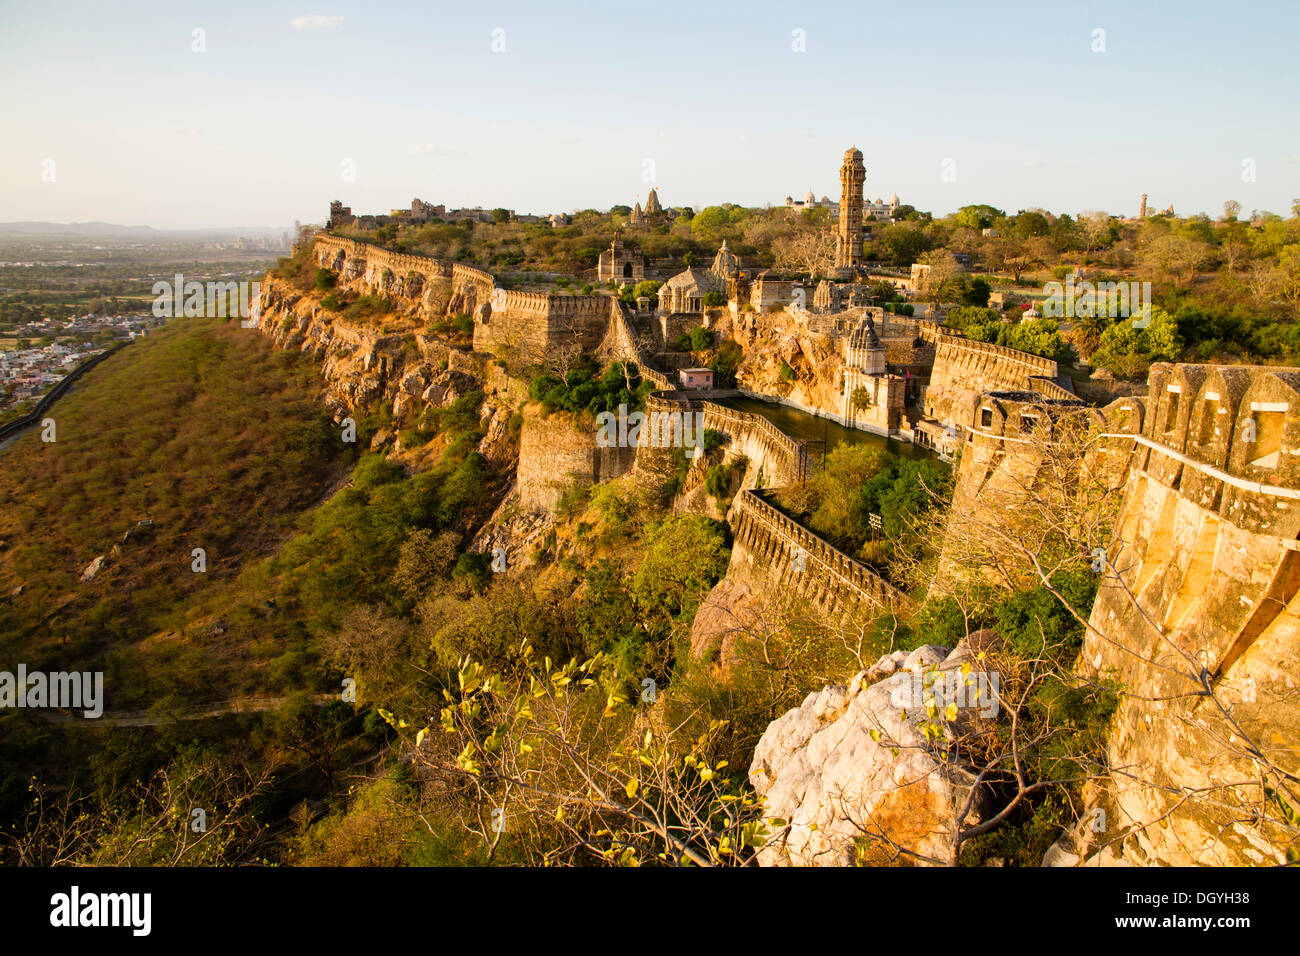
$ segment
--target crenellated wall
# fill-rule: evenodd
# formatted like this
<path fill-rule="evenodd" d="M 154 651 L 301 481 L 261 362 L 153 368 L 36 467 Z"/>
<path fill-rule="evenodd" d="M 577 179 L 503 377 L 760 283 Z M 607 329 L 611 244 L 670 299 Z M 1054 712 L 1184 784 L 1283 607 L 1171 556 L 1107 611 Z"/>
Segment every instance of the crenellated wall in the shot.
<path fill-rule="evenodd" d="M 515 291 L 500 289 L 491 273 L 466 265 L 413 254 L 392 252 L 368 243 L 321 233 L 314 240 L 314 254 L 318 262 L 348 280 L 359 279 L 382 294 L 422 300 L 427 308 L 441 314 L 464 313 L 474 316 L 473 342 L 476 350 L 514 353 L 521 361 L 537 361 L 553 348 L 574 345 L 586 351 L 596 348 L 606 335 L 617 300 L 607 294 L 569 295 Z"/>
<path fill-rule="evenodd" d="M 1034 390 L 1075 397 L 1057 384 L 1058 366 L 1055 361 L 1012 349 L 944 333 L 932 328 L 924 332 L 935 341 L 935 357 L 924 399 L 925 417 L 940 421 L 952 420 L 954 404 L 967 401 L 972 397 L 986 392 Z"/>
<path fill-rule="evenodd" d="M 859 609 L 877 612 L 888 610 L 901 614 L 910 614 L 915 608 L 913 601 L 870 569 L 841 552 L 770 504 L 763 492 L 744 490 L 738 494 L 730 519 L 735 537 L 728 577 L 746 576 L 760 584 L 764 592 L 770 593 L 774 585 L 776 592 L 806 598 L 828 619 Z"/>
<path fill-rule="evenodd" d="M 964 521 L 976 534 L 1022 513 L 1026 495 L 1044 482 L 1070 482 L 1042 439 L 1084 425 L 1089 444 L 1076 472 L 1101 479 L 1079 485 L 1116 504 L 1107 559 L 1080 659 L 1083 675 L 1118 682 L 1125 690 L 1108 739 L 1110 817 L 1100 841 L 1122 840 L 1124 858 L 1138 863 L 1252 865 L 1282 862 L 1288 835 L 1273 823 L 1286 811 L 1269 803 L 1257 781 L 1271 765 L 1273 785 L 1280 775 L 1300 775 L 1300 369 L 1157 364 L 1150 372 L 1147 395 L 1118 398 L 1101 410 L 1040 392 L 998 391 L 954 401 L 950 413 L 965 439 L 936 591 L 953 584 L 952 559 L 961 546 Z"/>
<path fill-rule="evenodd" d="M 313 242 L 313 256 L 322 266 L 338 273 L 345 281 L 360 280 L 381 295 L 402 297 L 419 302 L 427 312 L 438 315 L 462 312 L 470 313 L 489 299 L 495 287 L 495 279 L 490 274 L 476 268 L 418 255 L 393 252 L 371 244 L 326 234 L 317 234 Z"/>
<path fill-rule="evenodd" d="M 617 299 L 604 293 L 589 295 L 563 295 L 495 289 L 485 307 L 475 311 L 474 348 L 483 351 L 514 351 L 521 360 L 538 361 L 549 351 L 557 347 L 576 346 L 585 351 L 594 350 L 605 338 Z"/>
<path fill-rule="evenodd" d="M 1237 784 L 1260 779 L 1261 762 L 1244 753 L 1246 735 L 1282 773 L 1300 774 L 1300 431 L 1300 369 L 1156 365 L 1151 371 L 1144 415 L 1112 433 L 1114 443 L 1134 446 L 1108 561 L 1121 581 L 1102 588 L 1092 611 L 1083 657 L 1087 671 L 1120 680 L 1131 693 L 1121 703 L 1109 742 L 1114 797 L 1142 857 L 1171 864 L 1257 864 L 1282 862 L 1283 836 L 1259 820 L 1261 789 Z M 1218 701 L 1199 693 L 1201 669 Z"/>
<path fill-rule="evenodd" d="M 647 396 L 645 410 L 647 417 L 702 414 L 702 428 L 715 430 L 730 436 L 732 450 L 750 460 L 750 474 L 757 474 L 761 468 L 766 486 L 770 487 L 801 482 L 807 474 L 808 462 L 805 443 L 789 437 L 763 416 L 736 410 L 699 398 L 697 393 L 685 391 L 661 391 Z M 642 431 L 642 445 L 637 450 L 635 472 L 636 485 L 654 496 L 662 496 L 677 472 L 678 450 L 674 447 L 649 445 L 647 431 Z"/>
<path fill-rule="evenodd" d="M 639 343 L 636 335 L 628 320 L 621 304 L 615 297 L 607 297 L 610 304 L 609 320 L 605 336 L 596 350 L 597 357 L 604 362 L 632 362 L 636 364 L 642 376 L 652 382 L 659 390 L 671 390 L 673 386 L 667 376 L 651 367 L 650 359 Z"/>

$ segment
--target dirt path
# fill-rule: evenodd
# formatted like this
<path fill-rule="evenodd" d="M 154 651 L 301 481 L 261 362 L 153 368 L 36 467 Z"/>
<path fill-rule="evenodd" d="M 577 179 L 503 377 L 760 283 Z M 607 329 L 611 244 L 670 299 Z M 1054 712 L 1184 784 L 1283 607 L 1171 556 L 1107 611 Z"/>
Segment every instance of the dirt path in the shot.
<path fill-rule="evenodd" d="M 38 712 L 42 718 L 52 723 L 68 724 L 72 723 L 101 727 L 146 727 L 166 725 L 184 721 L 207 719 L 231 714 L 268 712 L 278 709 L 289 697 L 262 697 L 234 698 L 226 701 L 200 705 L 197 709 L 181 713 L 159 714 L 146 710 L 117 712 L 92 719 L 82 717 L 79 712 L 64 710 L 50 710 Z M 316 706 L 323 706 L 341 699 L 338 694 L 319 694 L 311 698 Z"/>

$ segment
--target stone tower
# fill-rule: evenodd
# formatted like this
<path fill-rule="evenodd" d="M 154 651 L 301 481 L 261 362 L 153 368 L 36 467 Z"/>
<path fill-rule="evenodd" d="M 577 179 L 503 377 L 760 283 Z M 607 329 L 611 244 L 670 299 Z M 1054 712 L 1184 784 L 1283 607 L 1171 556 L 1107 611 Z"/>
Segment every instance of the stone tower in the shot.
<path fill-rule="evenodd" d="M 1143 193 L 1141 196 L 1140 208 L 1138 218 L 1143 221 L 1147 215 L 1147 194 Z"/>
<path fill-rule="evenodd" d="M 849 275 L 862 262 L 862 236 L 863 190 L 865 179 L 865 171 L 862 152 L 854 146 L 845 152 L 840 172 L 841 188 L 836 253 L 836 268 L 843 275 Z"/>

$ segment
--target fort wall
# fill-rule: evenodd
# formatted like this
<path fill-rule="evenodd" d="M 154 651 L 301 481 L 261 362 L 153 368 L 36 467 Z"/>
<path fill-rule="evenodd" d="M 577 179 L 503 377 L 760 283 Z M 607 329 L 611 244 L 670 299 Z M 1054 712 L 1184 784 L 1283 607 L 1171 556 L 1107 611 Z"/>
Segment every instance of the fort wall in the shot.
<path fill-rule="evenodd" d="M 587 295 L 564 295 L 504 290 L 490 273 L 472 266 L 412 254 L 392 252 L 368 243 L 319 233 L 313 247 L 316 261 L 348 280 L 359 279 L 382 294 L 422 300 L 427 310 L 441 314 L 465 313 L 474 316 L 473 342 L 476 350 L 513 353 L 522 361 L 537 361 L 550 349 L 572 344 L 586 351 L 596 348 L 605 337 L 611 314 L 611 296 L 605 294 Z"/>
<path fill-rule="evenodd" d="M 517 486 L 521 507 L 532 510 L 554 511 L 565 490 L 576 484 L 591 484 L 616 478 L 631 470 L 635 454 L 634 448 L 600 447 L 597 443 L 597 429 L 578 424 L 570 414 L 559 412 L 548 415 L 534 405 L 524 407 L 517 472 Z"/>
<path fill-rule="evenodd" d="M 807 475 L 808 459 L 805 444 L 790 437 L 761 415 L 735 410 L 701 398 L 696 391 L 663 391 L 646 396 L 645 409 L 647 417 L 702 414 L 702 427 L 725 433 L 731 440 L 730 450 L 747 458 L 750 464 L 748 475 L 753 476 L 761 473 L 768 487 L 802 482 Z M 668 491 L 677 472 L 680 451 L 676 446 L 651 445 L 647 430 L 642 430 L 642 445 L 637 450 L 634 473 L 637 486 L 656 497 L 663 497 Z"/>
<path fill-rule="evenodd" d="M 636 364 L 643 378 L 650 380 L 660 390 L 671 390 L 673 385 L 667 376 L 651 367 L 649 355 L 642 348 L 622 306 L 615 297 L 607 297 L 609 304 L 609 316 L 605 335 L 595 352 L 599 360 L 606 362 L 632 362 Z"/>
<path fill-rule="evenodd" d="M 1082 658 L 1089 673 L 1120 680 L 1130 693 L 1120 703 L 1109 742 L 1115 799 L 1143 857 L 1170 864 L 1281 864 L 1284 838 L 1259 819 L 1260 788 L 1233 785 L 1260 778 L 1261 761 L 1245 754 L 1243 734 L 1283 773 L 1300 774 L 1300 708 L 1296 704 L 1300 667 L 1300 370 L 1159 364 L 1152 369 L 1141 425 L 1110 433 L 1114 442 L 1133 447 L 1113 542 L 1107 556 L 1114 586 L 1103 586 L 1093 608 Z M 1199 789 L 1205 798 L 1180 802 L 1188 789 Z"/>
<path fill-rule="evenodd" d="M 594 350 L 604 340 L 610 319 L 612 296 L 606 294 L 582 295 L 561 295 L 496 289 L 486 304 L 474 313 L 474 348 L 483 351 L 515 351 L 523 361 L 538 361 L 552 348 L 575 346 L 585 351 Z"/>
<path fill-rule="evenodd" d="M 738 494 L 730 519 L 735 538 L 728 576 L 747 576 L 769 594 L 774 584 L 780 593 L 805 598 L 829 619 L 863 608 L 875 613 L 887 611 L 909 615 L 914 609 L 913 601 L 870 569 L 841 552 L 772 505 L 763 492 L 744 490 Z"/>
<path fill-rule="evenodd" d="M 934 363 L 923 399 L 923 407 L 927 418 L 945 422 L 952 419 L 954 403 L 965 401 L 984 392 L 1000 391 L 1047 390 L 1073 396 L 1057 384 L 1058 366 L 1055 361 L 993 344 L 969 340 L 930 328 L 923 331 L 923 337 L 932 337 L 935 345 Z"/>
<path fill-rule="evenodd" d="M 1151 369 L 1147 396 L 1121 397 L 1101 409 L 1039 391 L 996 391 L 953 401 L 950 416 L 962 435 L 962 457 L 936 589 L 939 594 L 955 581 L 953 559 L 964 541 L 1023 514 L 1025 498 L 1071 482 L 1047 442 L 1074 428 L 1085 450 L 1076 469 L 1089 493 L 1116 503 L 1104 568 L 1080 659 L 1080 673 L 1124 688 L 1108 741 L 1110 818 L 1104 839 L 1122 842 L 1124 858 L 1138 863 L 1241 865 L 1280 863 L 1288 839 L 1261 809 L 1261 767 L 1300 776 L 1300 654 L 1300 369 L 1158 364 Z M 992 547 L 984 568 L 1003 567 Z"/>

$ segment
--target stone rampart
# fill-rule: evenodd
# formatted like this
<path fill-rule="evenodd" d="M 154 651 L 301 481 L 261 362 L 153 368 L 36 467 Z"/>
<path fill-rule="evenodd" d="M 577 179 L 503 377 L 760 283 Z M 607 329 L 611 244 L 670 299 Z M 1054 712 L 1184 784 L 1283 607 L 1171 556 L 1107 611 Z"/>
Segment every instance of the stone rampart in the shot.
<path fill-rule="evenodd" d="M 768 486 L 800 483 L 806 478 L 809 465 L 805 444 L 787 435 L 761 415 L 735 410 L 701 398 L 698 392 L 684 391 L 657 391 L 646 397 L 645 413 L 652 421 L 655 416 L 677 417 L 701 413 L 702 429 L 719 431 L 729 436 L 732 450 L 749 459 L 753 475 L 761 471 Z M 656 496 L 664 493 L 677 470 L 678 452 L 677 447 L 660 444 L 649 444 L 644 430 L 642 445 L 637 450 L 635 474 L 638 486 Z"/>
<path fill-rule="evenodd" d="M 1092 611 L 1082 659 L 1088 671 L 1120 680 L 1126 689 L 1108 744 L 1116 802 L 1143 858 L 1171 864 L 1281 864 L 1288 835 L 1264 819 L 1269 799 L 1261 787 L 1247 782 L 1300 774 L 1300 544 L 1300 369 L 1156 365 L 1151 371 L 1144 413 L 1137 421 L 1135 399 L 1120 399 L 1108 406 L 1113 421 L 1127 402 L 1127 428 L 1110 431 L 1112 442 L 1134 446 L 1108 563 L 1113 584 L 1102 588 Z"/>
<path fill-rule="evenodd" d="M 1051 390 L 1055 393 L 1068 392 L 1056 384 L 1058 366 L 1055 361 L 1012 349 L 926 329 L 921 337 L 932 336 L 935 343 L 935 356 L 924 398 L 925 417 L 946 422 L 952 419 L 954 403 L 962 402 L 975 395 L 995 391 Z"/>
<path fill-rule="evenodd" d="M 734 534 L 732 569 L 741 569 L 741 573 L 759 576 L 785 594 L 796 594 L 810 601 L 824 616 L 833 617 L 859 609 L 875 612 L 891 611 L 909 615 L 914 609 L 914 602 L 905 594 L 867 567 L 846 555 L 772 505 L 764 493 L 746 489 L 738 495 L 730 519 Z"/>

